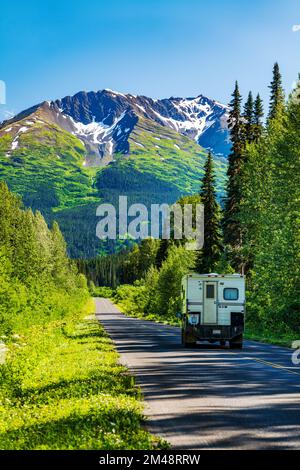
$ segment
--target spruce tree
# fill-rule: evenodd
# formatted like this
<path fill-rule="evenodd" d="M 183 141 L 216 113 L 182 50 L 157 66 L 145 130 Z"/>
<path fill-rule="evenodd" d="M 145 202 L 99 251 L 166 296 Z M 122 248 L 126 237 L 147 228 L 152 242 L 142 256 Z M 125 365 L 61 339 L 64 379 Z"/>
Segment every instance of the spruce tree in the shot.
<path fill-rule="evenodd" d="M 205 166 L 205 172 L 202 181 L 200 194 L 202 203 L 204 206 L 204 244 L 202 250 L 200 251 L 196 261 L 196 268 L 198 272 L 214 272 L 216 265 L 220 259 L 222 248 L 222 241 L 220 221 L 220 209 L 216 200 L 215 189 L 214 190 L 215 178 L 213 172 L 213 162 L 211 152 L 209 152 Z"/>
<path fill-rule="evenodd" d="M 242 99 L 237 82 L 236 82 L 234 91 L 232 95 L 232 99 L 229 105 L 230 107 L 228 124 L 232 146 L 228 159 L 228 167 L 227 174 L 228 178 L 227 187 L 227 195 L 225 199 L 225 207 L 223 223 L 224 238 L 224 242 L 232 247 L 239 247 L 241 243 L 241 228 L 238 215 L 239 215 L 239 206 L 241 199 L 241 186 L 240 175 L 243 159 L 243 151 L 244 147 L 243 142 L 243 124 L 241 114 L 241 103 Z"/>
<path fill-rule="evenodd" d="M 163 261 L 167 258 L 167 254 L 170 243 L 168 239 L 162 239 L 159 241 L 159 245 L 156 256 L 155 264 L 158 269 L 162 266 Z"/>
<path fill-rule="evenodd" d="M 143 239 L 139 245 L 139 278 L 143 278 L 150 267 L 155 265 L 156 261 L 157 253 L 158 249 L 158 245 L 157 241 L 150 237 L 149 238 Z"/>
<path fill-rule="evenodd" d="M 252 194 L 252 200 L 255 199 L 253 188 L 255 188 L 255 195 L 257 195 L 259 186 L 261 182 L 264 183 L 268 173 L 268 169 L 265 169 L 265 177 L 258 175 L 260 170 L 263 165 L 264 153 L 260 145 L 265 134 L 262 121 L 263 113 L 263 103 L 258 93 L 253 105 L 253 119 L 251 136 L 248 140 L 249 145 L 244 148 L 244 158 L 239 177 L 241 199 L 239 205 L 239 212 L 238 216 L 242 229 L 242 246 L 239 247 L 235 254 L 236 261 L 235 265 L 239 267 L 245 274 L 252 268 L 254 256 L 253 255 L 254 248 L 248 243 L 249 239 L 253 238 L 254 233 L 257 226 L 256 220 L 258 216 L 256 207 L 254 214 L 250 211 L 245 213 L 244 200 L 248 200 L 249 194 Z M 253 155 L 260 154 L 260 161 L 257 167 L 257 174 L 254 179 L 253 174 L 250 178 L 249 169 L 253 160 Z M 259 184 L 256 177 L 257 175 L 260 183 Z M 245 205 L 249 204 L 246 201 Z"/>
<path fill-rule="evenodd" d="M 244 121 L 244 138 L 245 142 L 251 143 L 254 139 L 254 103 L 253 98 L 251 90 L 248 95 L 248 98 L 245 104 L 244 109 L 243 117 Z"/>
<path fill-rule="evenodd" d="M 63 278 L 64 282 L 68 277 L 67 273 L 71 268 L 69 261 L 67 257 L 66 247 L 66 243 L 61 232 L 57 222 L 54 222 L 51 229 L 52 247 L 51 260 L 52 258 L 52 274 L 53 278 L 57 283 L 59 285 Z"/>
<path fill-rule="evenodd" d="M 263 130 L 263 126 L 262 119 L 264 115 L 263 104 L 263 102 L 258 93 L 257 96 L 254 102 L 254 128 L 253 132 L 254 136 L 253 136 L 256 143 L 262 136 Z"/>
<path fill-rule="evenodd" d="M 269 87 L 271 91 L 270 96 L 270 103 L 269 108 L 268 121 L 269 121 L 278 117 L 284 109 L 285 101 L 284 91 L 282 85 L 282 79 L 278 63 L 276 62 L 273 68 L 273 78 Z"/>

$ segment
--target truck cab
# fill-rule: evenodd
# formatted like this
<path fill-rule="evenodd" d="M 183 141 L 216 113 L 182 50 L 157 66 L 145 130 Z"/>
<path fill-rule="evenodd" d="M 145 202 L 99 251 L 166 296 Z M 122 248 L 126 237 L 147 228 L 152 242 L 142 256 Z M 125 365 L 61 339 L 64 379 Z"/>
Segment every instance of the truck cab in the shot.
<path fill-rule="evenodd" d="M 185 275 L 182 279 L 181 289 L 182 309 L 182 343 L 184 347 L 194 346 L 198 341 L 208 341 L 211 343 L 218 342 L 224 346 L 227 340 L 231 348 L 242 348 L 245 319 L 245 279 L 243 275 L 237 274 L 219 274 L 215 273 L 205 274 L 192 273 Z"/>

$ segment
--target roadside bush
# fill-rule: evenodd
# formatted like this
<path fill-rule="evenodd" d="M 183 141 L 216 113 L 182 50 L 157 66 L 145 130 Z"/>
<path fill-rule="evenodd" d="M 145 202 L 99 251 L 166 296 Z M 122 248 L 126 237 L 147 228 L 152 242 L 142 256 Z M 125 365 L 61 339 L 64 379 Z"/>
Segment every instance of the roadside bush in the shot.
<path fill-rule="evenodd" d="M 89 287 L 90 294 L 94 297 L 99 297 L 112 298 L 114 294 L 114 290 L 112 288 L 105 286 L 96 287 L 93 282 L 92 286 L 91 283 Z"/>
<path fill-rule="evenodd" d="M 147 301 L 148 295 L 147 289 L 142 283 L 137 282 L 133 285 L 122 285 L 117 288 L 114 297 L 114 301 L 121 306 L 121 307 L 125 312 L 133 314 L 139 314 L 144 313 L 145 309 L 145 305 Z"/>
<path fill-rule="evenodd" d="M 136 316 L 147 316 L 148 319 L 157 319 L 162 321 L 166 320 L 177 323 L 175 314 L 181 310 L 181 302 L 180 298 L 181 290 L 181 280 L 184 275 L 193 268 L 195 260 L 195 254 L 191 251 L 186 250 L 183 246 L 170 245 L 168 252 L 167 257 L 159 270 L 153 266 L 147 271 L 144 279 L 135 282 L 134 285 L 122 285 L 117 288 L 114 298 L 115 302 L 123 309 L 125 313 Z"/>

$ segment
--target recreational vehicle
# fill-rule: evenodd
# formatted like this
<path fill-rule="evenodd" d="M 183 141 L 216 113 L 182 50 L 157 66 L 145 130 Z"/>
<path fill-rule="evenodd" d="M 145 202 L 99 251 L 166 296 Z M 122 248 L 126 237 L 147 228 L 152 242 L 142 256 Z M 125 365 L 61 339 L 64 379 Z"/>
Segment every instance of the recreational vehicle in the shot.
<path fill-rule="evenodd" d="M 186 347 L 193 346 L 199 341 L 219 342 L 223 347 L 227 340 L 231 348 L 242 348 L 243 344 L 243 337 L 245 318 L 245 280 L 243 275 L 237 274 L 228 274 L 224 275 L 215 273 L 205 274 L 190 273 L 184 276 L 182 280 L 181 290 L 182 306 L 182 344 Z"/>

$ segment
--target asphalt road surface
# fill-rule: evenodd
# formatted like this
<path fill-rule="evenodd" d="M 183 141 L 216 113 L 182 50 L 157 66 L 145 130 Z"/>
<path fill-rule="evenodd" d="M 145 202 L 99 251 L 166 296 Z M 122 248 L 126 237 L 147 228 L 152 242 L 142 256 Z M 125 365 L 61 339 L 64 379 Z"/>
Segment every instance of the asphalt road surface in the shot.
<path fill-rule="evenodd" d="M 203 343 L 195 349 L 184 349 L 180 343 L 180 329 L 148 321 L 126 317 L 108 299 L 96 299 L 96 315 L 114 342 L 121 357 L 121 362 L 126 365 L 135 376 L 143 392 L 146 403 L 147 426 L 150 431 L 163 437 L 176 449 L 300 449 L 300 366 L 294 366 L 291 360 L 291 350 L 246 340 L 244 350 L 233 350 Z"/>

